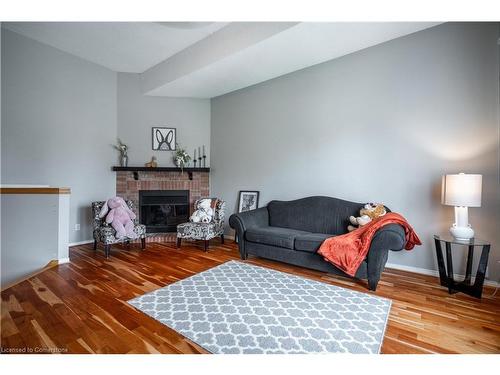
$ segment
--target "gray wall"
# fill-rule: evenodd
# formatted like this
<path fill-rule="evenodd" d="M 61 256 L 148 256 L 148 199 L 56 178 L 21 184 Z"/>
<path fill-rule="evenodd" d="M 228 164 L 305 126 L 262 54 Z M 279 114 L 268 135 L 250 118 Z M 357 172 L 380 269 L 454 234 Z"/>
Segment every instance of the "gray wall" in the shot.
<path fill-rule="evenodd" d="M 2 33 L 1 87 L 2 93 L 1 164 L 2 168 L 1 177 L 2 183 L 18 183 L 45 184 L 70 187 L 72 191 L 70 218 L 70 243 L 92 238 L 90 222 L 90 201 L 100 200 L 115 194 L 115 175 L 110 168 L 116 161 L 116 152 L 110 145 L 116 138 L 116 73 L 66 53 L 4 29 Z M 76 223 L 81 223 L 81 231 L 73 231 Z"/>
<path fill-rule="evenodd" d="M 498 24 L 446 24 L 382 44 L 356 53 L 217 98 L 212 99 L 212 193 L 230 202 L 229 209 L 235 209 L 238 189 L 261 190 L 261 206 L 273 199 L 287 200 L 312 195 L 325 195 L 361 202 L 374 201 L 383 202 L 407 218 L 423 241 L 423 245 L 410 252 L 391 253 L 389 263 L 436 270 L 432 233 L 447 230 L 453 220 L 453 208 L 440 205 L 440 175 L 447 173 L 467 172 L 483 174 L 483 207 L 470 209 L 470 220 L 478 235 L 493 242 L 490 260 L 490 278 L 499 278 L 500 241 L 498 227 L 500 220 L 499 185 L 499 93 Z"/>
<path fill-rule="evenodd" d="M 210 100 L 206 99 L 173 98 L 146 96 L 142 94 L 139 75 L 131 73 L 118 73 L 118 135 L 130 148 L 129 153 L 129 165 L 143 165 L 155 155 L 160 166 L 173 166 L 172 152 L 158 151 L 152 151 L 151 127 L 155 126 L 166 127 L 173 127 L 177 129 L 177 142 L 188 151 L 192 158 L 195 147 L 205 145 L 207 156 L 206 162 L 209 166 L 210 156 Z"/>

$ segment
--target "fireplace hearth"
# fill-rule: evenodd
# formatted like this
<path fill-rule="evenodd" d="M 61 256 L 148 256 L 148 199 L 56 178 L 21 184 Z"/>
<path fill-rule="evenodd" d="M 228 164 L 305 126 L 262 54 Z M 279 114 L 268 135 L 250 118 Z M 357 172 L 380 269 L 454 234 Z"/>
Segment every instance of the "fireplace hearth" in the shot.
<path fill-rule="evenodd" d="M 177 225 L 188 221 L 189 217 L 189 190 L 139 190 L 139 207 L 140 223 L 146 225 L 146 233 L 171 233 L 176 232 Z"/>

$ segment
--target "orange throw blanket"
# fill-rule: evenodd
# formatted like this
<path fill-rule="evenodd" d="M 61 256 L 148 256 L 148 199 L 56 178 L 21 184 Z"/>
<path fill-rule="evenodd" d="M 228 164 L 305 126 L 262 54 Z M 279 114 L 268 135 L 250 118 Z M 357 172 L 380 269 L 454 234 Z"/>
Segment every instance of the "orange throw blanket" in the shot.
<path fill-rule="evenodd" d="M 391 224 L 398 224 L 402 225 L 405 231 L 405 241 L 406 239 L 405 250 L 411 250 L 416 245 L 421 245 L 421 241 L 408 222 L 399 214 L 390 212 L 381 217 L 375 219 L 371 222 L 349 233 L 326 239 L 321 245 L 318 251 L 325 259 L 350 276 L 354 276 L 357 270 L 368 253 L 372 240 L 377 230 L 386 225 Z"/>

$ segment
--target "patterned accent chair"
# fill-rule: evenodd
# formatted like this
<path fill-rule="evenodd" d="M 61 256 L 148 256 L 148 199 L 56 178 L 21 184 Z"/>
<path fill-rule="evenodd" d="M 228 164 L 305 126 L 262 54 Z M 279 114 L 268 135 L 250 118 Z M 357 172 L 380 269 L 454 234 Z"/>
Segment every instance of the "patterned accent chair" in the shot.
<path fill-rule="evenodd" d="M 196 223 L 190 222 L 179 224 L 177 227 L 177 249 L 181 246 L 182 239 L 200 240 L 204 240 L 204 250 L 208 252 L 209 243 L 210 239 L 220 236 L 222 245 L 224 242 L 224 231 L 225 209 L 225 201 L 215 198 L 201 198 L 195 202 L 194 209 L 196 210 L 201 199 L 210 199 L 215 202 L 214 212 L 215 211 L 212 222 L 208 223 Z"/>
<path fill-rule="evenodd" d="M 104 218 L 99 218 L 99 214 L 103 205 L 107 202 L 103 201 L 97 201 L 92 203 L 93 229 L 94 247 L 94 251 L 97 250 L 97 246 L 98 242 L 103 243 L 106 257 L 109 257 L 112 244 L 127 242 L 128 244 L 130 240 L 126 237 L 118 240 L 115 236 L 116 232 L 113 227 L 106 223 Z M 141 240 L 141 248 L 146 249 L 146 226 L 138 223 L 138 217 L 134 221 L 134 231 Z M 130 200 L 126 200 L 127 206 L 135 213 L 137 213 L 134 202 Z"/>

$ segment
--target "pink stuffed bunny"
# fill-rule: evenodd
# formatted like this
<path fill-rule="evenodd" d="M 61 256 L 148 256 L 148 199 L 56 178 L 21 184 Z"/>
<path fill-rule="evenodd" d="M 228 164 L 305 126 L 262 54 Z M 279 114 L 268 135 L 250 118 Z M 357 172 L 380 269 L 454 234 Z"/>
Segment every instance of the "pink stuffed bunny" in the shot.
<path fill-rule="evenodd" d="M 120 197 L 109 198 L 103 206 L 99 214 L 100 219 L 106 216 L 105 221 L 113 227 L 116 231 L 116 238 L 119 239 L 126 237 L 133 239 L 138 238 L 134 230 L 134 225 L 133 220 L 137 217 L 128 207 L 125 201 Z"/>

